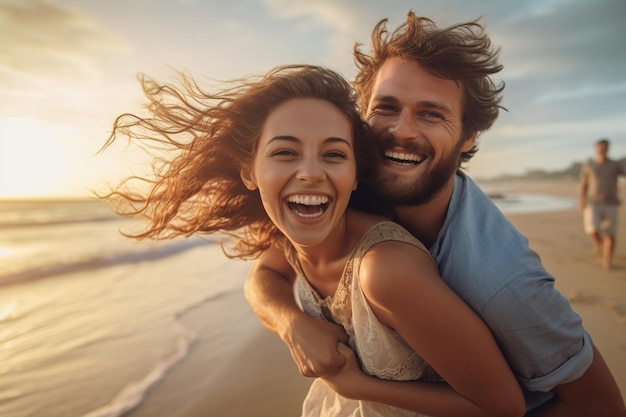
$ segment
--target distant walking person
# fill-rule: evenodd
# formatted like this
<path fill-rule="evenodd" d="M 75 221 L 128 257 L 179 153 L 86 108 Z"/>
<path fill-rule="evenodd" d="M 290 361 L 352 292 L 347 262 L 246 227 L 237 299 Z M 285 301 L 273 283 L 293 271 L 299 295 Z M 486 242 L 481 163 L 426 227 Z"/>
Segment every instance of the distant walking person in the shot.
<path fill-rule="evenodd" d="M 626 176 L 625 167 L 618 162 L 608 158 L 609 141 L 605 139 L 596 141 L 595 148 L 596 158 L 583 165 L 581 172 L 581 180 L 579 194 L 580 207 L 583 212 L 584 226 L 585 233 L 589 234 L 594 244 L 595 252 L 601 255 L 602 267 L 607 270 L 611 269 L 612 261 L 615 245 L 615 236 L 617 224 L 617 210 L 620 203 L 617 194 L 618 175 Z"/>

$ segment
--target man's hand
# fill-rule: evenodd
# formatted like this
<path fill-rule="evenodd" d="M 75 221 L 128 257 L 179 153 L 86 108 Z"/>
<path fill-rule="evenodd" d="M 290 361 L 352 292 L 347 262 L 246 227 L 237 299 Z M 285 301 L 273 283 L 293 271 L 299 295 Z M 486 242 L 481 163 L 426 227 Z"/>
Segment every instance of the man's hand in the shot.
<path fill-rule="evenodd" d="M 272 247 L 254 263 L 244 287 L 244 292 L 249 304 L 263 325 L 270 331 L 278 335 L 288 347 L 301 374 L 308 377 L 319 377 L 334 373 L 345 364 L 345 357 L 337 351 L 338 342 L 347 343 L 348 338 L 342 327 L 327 321 L 313 318 L 301 310 L 294 298 L 293 287 L 295 273 L 287 261 L 282 251 Z"/>
<path fill-rule="evenodd" d="M 348 337 L 344 330 L 341 326 L 303 314 L 298 316 L 287 330 L 280 336 L 287 346 L 301 374 L 307 377 L 321 377 L 331 375 L 338 371 L 345 363 L 345 356 L 339 352 L 337 347 L 339 343 L 347 343 Z"/>
<path fill-rule="evenodd" d="M 355 354 L 350 347 L 340 342 L 337 347 L 338 352 L 344 356 L 345 360 L 345 364 L 334 374 L 323 378 L 326 383 L 336 392 L 342 396 L 348 398 L 358 398 L 358 394 L 353 390 L 357 390 L 363 386 L 364 379 L 369 378 L 362 372 Z"/>

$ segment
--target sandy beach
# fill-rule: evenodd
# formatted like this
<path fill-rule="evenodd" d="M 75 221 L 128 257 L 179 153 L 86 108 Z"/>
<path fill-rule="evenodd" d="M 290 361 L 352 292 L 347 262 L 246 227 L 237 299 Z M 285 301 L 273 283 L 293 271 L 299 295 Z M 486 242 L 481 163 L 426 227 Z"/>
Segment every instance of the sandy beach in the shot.
<path fill-rule="evenodd" d="M 173 397 L 167 403 L 173 407 L 172 413 L 152 413 L 157 410 L 149 408 L 150 401 L 131 416 L 136 417 L 155 415 L 178 415 L 186 417 L 203 417 L 210 416 L 231 417 L 258 416 L 291 417 L 299 416 L 300 404 L 311 380 L 299 376 L 287 350 L 277 338 L 262 328 L 240 294 L 233 294 L 222 301 L 229 311 L 240 311 L 237 315 L 219 315 L 220 305 L 215 303 L 195 312 L 185 319 L 201 333 L 216 325 L 218 319 L 222 320 L 222 333 L 218 342 L 206 335 L 199 341 L 196 352 L 200 352 L 212 343 L 223 343 L 221 349 L 228 351 L 221 367 L 198 389 L 204 391 L 199 400 L 181 404 L 175 398 L 176 390 L 163 389 Z M 582 317 L 586 328 L 601 351 L 626 398 L 626 350 L 626 206 L 620 209 L 620 223 L 613 271 L 600 270 L 598 259 L 591 253 L 591 243 L 582 230 L 581 215 L 576 209 L 539 213 L 509 215 L 510 219 L 528 238 L 532 247 L 539 253 L 546 267 L 556 278 L 556 286 L 571 302 L 574 308 Z M 542 193 L 571 197 L 576 197 L 577 182 L 573 180 L 521 182 L 503 192 Z M 211 372 L 202 368 L 201 353 L 195 353 L 186 363 L 190 373 L 180 377 L 179 385 L 195 385 L 193 374 Z M 205 320 L 212 316 L 211 323 Z M 241 342 L 238 346 L 233 340 Z"/>

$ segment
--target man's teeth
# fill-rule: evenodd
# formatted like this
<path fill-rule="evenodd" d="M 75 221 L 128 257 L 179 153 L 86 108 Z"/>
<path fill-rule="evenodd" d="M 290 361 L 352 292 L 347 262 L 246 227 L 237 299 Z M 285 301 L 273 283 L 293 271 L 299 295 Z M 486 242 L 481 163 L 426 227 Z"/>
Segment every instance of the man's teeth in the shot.
<path fill-rule="evenodd" d="M 329 198 L 327 196 L 313 195 L 315 196 L 307 195 L 295 195 L 293 196 L 289 196 L 287 199 L 288 202 L 291 203 L 310 206 L 317 206 L 328 203 Z"/>
<path fill-rule="evenodd" d="M 418 163 L 422 162 L 425 158 L 423 155 L 419 155 L 412 153 L 398 152 L 390 151 L 385 151 L 385 157 L 395 160 L 396 162 L 413 163 Z"/>

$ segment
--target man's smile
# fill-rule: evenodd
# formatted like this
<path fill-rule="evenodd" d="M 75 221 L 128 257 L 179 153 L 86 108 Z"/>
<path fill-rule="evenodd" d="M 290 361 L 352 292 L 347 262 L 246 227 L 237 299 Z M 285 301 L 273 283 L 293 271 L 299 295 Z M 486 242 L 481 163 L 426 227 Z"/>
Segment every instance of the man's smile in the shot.
<path fill-rule="evenodd" d="M 422 154 L 413 153 L 405 152 L 399 152 L 388 150 L 384 152 L 384 159 L 397 164 L 410 165 L 417 165 L 422 162 L 426 159 L 426 155 Z"/>

